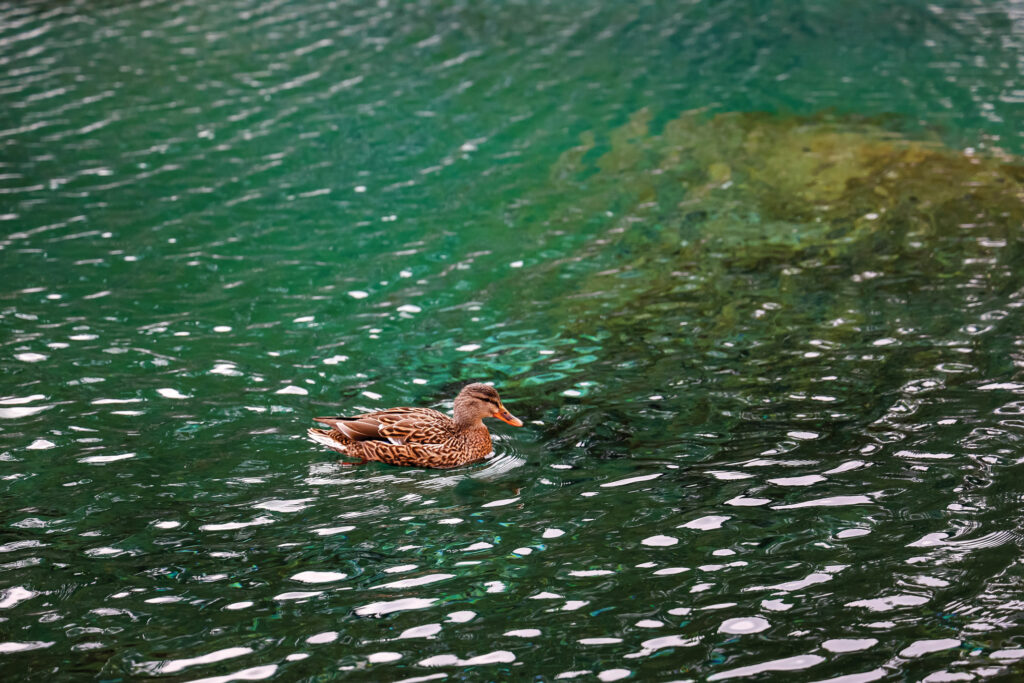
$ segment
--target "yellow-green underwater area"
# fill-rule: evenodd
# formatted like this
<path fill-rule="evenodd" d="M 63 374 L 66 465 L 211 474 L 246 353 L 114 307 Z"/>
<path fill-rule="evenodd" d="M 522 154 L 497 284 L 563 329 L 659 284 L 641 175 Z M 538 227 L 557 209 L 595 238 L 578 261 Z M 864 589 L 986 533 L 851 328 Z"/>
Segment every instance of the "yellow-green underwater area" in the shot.
<path fill-rule="evenodd" d="M 1024 168 L 1017 159 L 992 151 L 953 150 L 934 140 L 908 138 L 870 122 L 833 117 L 795 118 L 758 114 L 686 112 L 652 135 L 647 111 L 641 111 L 605 138 L 587 133 L 580 146 L 565 153 L 552 172 L 552 185 L 563 188 L 566 204 L 552 214 L 550 228 L 572 233 L 574 227 L 604 215 L 608 228 L 581 248 L 577 257 L 531 275 L 535 287 L 567 290 L 551 307 L 567 334 L 601 340 L 601 361 L 587 367 L 594 388 L 614 382 L 620 396 L 665 393 L 664 378 L 675 375 L 692 383 L 692 366 L 706 368 L 704 402 L 676 415 L 682 431 L 711 414 L 740 414 L 754 406 L 765 414 L 792 413 L 804 401 L 809 422 L 882 415 L 908 377 L 1004 354 L 993 346 L 1007 344 L 995 332 L 1009 324 L 1023 288 L 1021 226 L 1024 221 Z M 587 426 L 598 433 L 611 406 L 601 405 Z M 857 394 L 844 401 L 810 399 L 817 394 L 836 400 L 842 392 Z M 831 378 L 828 392 L 820 388 L 821 377 Z"/>
<path fill-rule="evenodd" d="M 634 302 L 654 292 L 700 290 L 701 296 L 727 306 L 731 279 L 748 273 L 757 278 L 773 272 L 781 292 L 791 285 L 786 281 L 808 269 L 872 278 L 872 273 L 899 271 L 902 275 L 954 276 L 970 258 L 992 260 L 997 264 L 1016 251 L 1024 215 L 1024 165 L 1005 155 L 952 150 L 935 141 L 908 139 L 870 123 L 825 117 L 796 119 L 762 114 L 707 114 L 691 111 L 667 123 L 659 134 L 649 133 L 649 114 L 642 110 L 603 141 L 588 133 L 580 147 L 565 153 L 551 175 L 575 199 L 552 217 L 553 226 L 568 225 L 600 213 L 612 216 L 609 232 L 584 249 L 584 261 L 601 263 L 600 275 L 580 273 L 578 294 L 614 292 L 616 277 L 627 280 L 628 300 Z M 653 291 L 644 292 L 637 278 Z"/>

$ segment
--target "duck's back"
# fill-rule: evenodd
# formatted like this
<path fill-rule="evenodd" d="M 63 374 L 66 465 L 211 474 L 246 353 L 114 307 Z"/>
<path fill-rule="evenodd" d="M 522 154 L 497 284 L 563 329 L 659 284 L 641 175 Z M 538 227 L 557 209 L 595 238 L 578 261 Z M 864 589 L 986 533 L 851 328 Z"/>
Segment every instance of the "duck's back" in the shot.
<path fill-rule="evenodd" d="M 347 439 L 354 441 L 380 440 L 396 444 L 440 444 L 449 440 L 457 431 L 453 422 L 449 417 L 433 409 L 412 407 L 400 407 L 356 415 L 315 419 L 329 425 Z"/>

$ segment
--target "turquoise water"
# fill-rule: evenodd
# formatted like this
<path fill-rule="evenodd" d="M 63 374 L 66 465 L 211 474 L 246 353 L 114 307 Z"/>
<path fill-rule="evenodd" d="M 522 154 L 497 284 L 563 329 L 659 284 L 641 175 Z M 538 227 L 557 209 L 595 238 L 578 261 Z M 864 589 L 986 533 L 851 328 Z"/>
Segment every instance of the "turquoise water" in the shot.
<path fill-rule="evenodd" d="M 1013 680 L 1022 673 L 1019 455 L 1024 434 L 1022 207 L 1024 15 L 1017 3 L 504 3 L 276 2 L 0 3 L 0 300 L 0 487 L 5 511 L 0 543 L 0 670 L 8 680 L 779 680 Z M 448 408 L 460 385 L 491 380 L 526 427 L 493 426 L 497 453 L 487 463 L 450 471 L 342 466 L 304 435 L 311 416 L 408 404 Z"/>

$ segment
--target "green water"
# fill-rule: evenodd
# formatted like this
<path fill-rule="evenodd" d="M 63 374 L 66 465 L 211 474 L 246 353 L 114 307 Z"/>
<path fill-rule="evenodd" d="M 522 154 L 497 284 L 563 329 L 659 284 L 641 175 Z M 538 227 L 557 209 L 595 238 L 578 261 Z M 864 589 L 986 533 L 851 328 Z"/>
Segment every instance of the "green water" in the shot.
<path fill-rule="evenodd" d="M 0 322 L 4 347 L 0 356 L 0 670 L 5 680 L 800 680 L 1014 680 L 1022 674 L 1020 487 L 1024 405 L 1023 134 L 1024 14 L 1013 2 L 620 3 L 170 2 L 0 2 Z M 304 435 L 311 416 L 408 404 L 447 408 L 461 384 L 492 380 L 525 428 L 494 425 L 496 453 L 487 463 L 450 471 L 342 466 Z"/>

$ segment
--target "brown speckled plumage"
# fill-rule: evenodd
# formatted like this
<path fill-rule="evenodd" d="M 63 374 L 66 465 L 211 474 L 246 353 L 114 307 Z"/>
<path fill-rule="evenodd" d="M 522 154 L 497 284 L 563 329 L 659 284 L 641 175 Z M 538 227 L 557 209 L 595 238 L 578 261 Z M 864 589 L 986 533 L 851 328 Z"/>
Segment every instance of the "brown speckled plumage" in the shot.
<path fill-rule="evenodd" d="M 505 410 L 495 389 L 486 384 L 471 384 L 463 388 L 455 401 L 453 419 L 433 409 L 410 407 L 394 408 L 347 417 L 333 417 L 313 418 L 330 429 L 310 428 L 307 433 L 314 441 L 364 463 L 373 460 L 393 465 L 435 468 L 450 468 L 482 460 L 493 451 L 490 435 L 482 419 L 492 417 L 520 427 L 523 423 Z"/>

